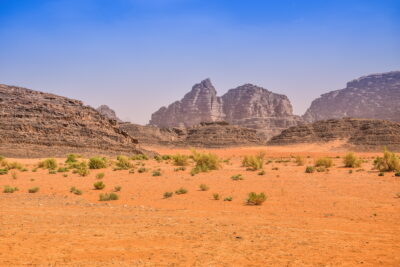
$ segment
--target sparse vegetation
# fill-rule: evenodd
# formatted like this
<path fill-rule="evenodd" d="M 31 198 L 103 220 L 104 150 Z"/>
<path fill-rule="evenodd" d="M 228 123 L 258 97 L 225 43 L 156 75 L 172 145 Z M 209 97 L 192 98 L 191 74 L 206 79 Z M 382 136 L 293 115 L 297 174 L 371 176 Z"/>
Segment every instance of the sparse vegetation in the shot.
<path fill-rule="evenodd" d="M 66 167 L 59 167 L 57 171 L 57 172 L 64 173 L 62 172 L 67 172 L 70 170 Z"/>
<path fill-rule="evenodd" d="M 76 195 L 82 195 L 82 191 L 78 189 L 75 187 L 71 187 L 70 190 L 70 192 Z"/>
<path fill-rule="evenodd" d="M 323 166 L 322 166 L 318 167 L 316 169 L 317 172 L 325 172 L 329 170 L 325 167 Z"/>
<path fill-rule="evenodd" d="M 5 187 L 4 185 L 3 193 L 15 193 L 13 192 L 18 191 L 18 188 L 17 187 L 13 187 L 6 185 Z"/>
<path fill-rule="evenodd" d="M 357 168 L 361 166 L 362 160 L 361 160 L 353 153 L 349 153 L 344 157 L 343 162 L 345 167 L 348 168 Z"/>
<path fill-rule="evenodd" d="M 16 180 L 18 177 L 17 173 L 14 171 L 12 171 L 11 174 L 12 179 Z"/>
<path fill-rule="evenodd" d="M 200 186 L 199 187 L 201 191 L 208 191 L 209 190 L 209 186 L 208 186 L 205 184 L 200 184 Z"/>
<path fill-rule="evenodd" d="M 181 171 L 185 171 L 186 169 L 186 167 L 178 167 L 180 168 L 175 168 L 174 171 L 176 172 Z"/>
<path fill-rule="evenodd" d="M 132 160 L 148 160 L 148 157 L 146 155 L 142 154 L 136 154 L 132 156 L 129 158 Z"/>
<path fill-rule="evenodd" d="M 8 169 L 0 169 L 0 175 L 4 175 L 8 174 Z"/>
<path fill-rule="evenodd" d="M 331 158 L 325 157 L 321 158 L 320 158 L 315 161 L 315 167 L 322 167 L 329 168 L 333 166 L 333 162 Z"/>
<path fill-rule="evenodd" d="M 384 176 L 384 172 L 381 172 L 377 175 L 380 176 Z"/>
<path fill-rule="evenodd" d="M 231 179 L 235 181 L 242 180 L 244 179 L 242 175 L 240 174 L 235 175 L 231 176 Z"/>
<path fill-rule="evenodd" d="M 161 170 L 159 169 L 155 170 L 154 170 L 152 174 L 152 176 L 161 176 Z"/>
<path fill-rule="evenodd" d="M 129 160 L 129 158 L 125 156 L 121 155 L 117 157 L 117 161 L 115 165 L 116 165 L 117 169 L 122 170 L 127 170 L 133 167 L 133 166 Z M 137 156 L 142 154 L 137 154 L 139 155 L 134 155 Z"/>
<path fill-rule="evenodd" d="M 73 173 L 77 173 L 79 175 L 83 177 L 89 175 L 90 172 L 88 166 L 86 162 L 83 161 L 75 165 L 75 169 L 74 169 Z"/>
<path fill-rule="evenodd" d="M 262 176 L 266 174 L 267 173 L 263 170 L 262 169 L 259 173 L 258 171 L 258 175 Z"/>
<path fill-rule="evenodd" d="M 105 184 L 101 181 L 97 181 L 99 182 L 95 182 L 93 185 L 95 190 L 101 190 L 105 188 Z"/>
<path fill-rule="evenodd" d="M 174 194 L 180 195 L 181 194 L 185 194 L 189 191 L 188 190 L 182 187 L 180 188 L 174 192 L 176 193 Z"/>
<path fill-rule="evenodd" d="M 115 192 L 117 192 L 121 191 L 122 187 L 120 186 L 115 186 L 114 189 Z"/>
<path fill-rule="evenodd" d="M 189 164 L 188 159 L 189 161 L 189 157 L 187 155 L 177 154 L 172 156 L 171 156 L 173 161 L 173 165 L 178 166 L 187 166 Z"/>
<path fill-rule="evenodd" d="M 313 166 L 307 166 L 305 172 L 308 173 L 314 173 L 315 169 Z"/>
<path fill-rule="evenodd" d="M 396 172 L 395 175 L 396 177 L 400 177 L 400 172 Z"/>
<path fill-rule="evenodd" d="M 129 172 L 129 174 L 131 174 L 135 173 L 135 170 L 134 169 L 130 169 Z"/>
<path fill-rule="evenodd" d="M 138 169 L 138 173 L 142 173 L 147 172 L 147 169 L 143 167 L 142 167 Z"/>
<path fill-rule="evenodd" d="M 213 193 L 213 199 L 215 200 L 219 200 L 220 199 L 220 195 L 217 193 Z"/>
<path fill-rule="evenodd" d="M 108 194 L 100 194 L 99 197 L 99 201 L 105 201 L 118 200 L 119 198 L 117 194 L 112 192 Z"/>
<path fill-rule="evenodd" d="M 377 157 L 374 161 L 374 168 L 382 172 L 400 171 L 400 161 L 399 157 L 395 154 L 386 149 L 385 148 L 383 157 Z"/>
<path fill-rule="evenodd" d="M 107 159 L 104 157 L 100 157 L 96 156 L 98 157 L 93 157 L 89 159 L 89 168 L 92 169 L 99 169 L 106 168 L 107 166 Z"/>
<path fill-rule="evenodd" d="M 258 194 L 254 192 L 252 192 L 248 194 L 247 204 L 250 205 L 261 205 L 267 199 L 266 195 L 262 192 Z"/>
<path fill-rule="evenodd" d="M 35 187 L 28 189 L 28 193 L 37 193 L 39 191 L 39 187 Z"/>
<path fill-rule="evenodd" d="M 55 170 L 50 169 L 48 172 L 50 174 L 57 174 L 57 171 Z"/>
<path fill-rule="evenodd" d="M 164 198 L 169 198 L 173 196 L 173 192 L 165 192 L 163 195 Z"/>
<path fill-rule="evenodd" d="M 262 152 L 261 151 L 258 155 L 254 156 L 245 156 L 242 162 L 242 166 L 245 167 L 247 167 L 247 171 L 248 170 L 254 171 L 263 169 L 264 162 L 264 158 L 265 154 Z"/>
<path fill-rule="evenodd" d="M 234 199 L 230 196 L 226 197 L 225 196 L 224 201 L 231 201 Z"/>
<path fill-rule="evenodd" d="M 56 160 L 53 158 L 49 158 L 41 162 L 39 162 L 38 167 L 41 168 L 45 169 L 54 170 L 56 169 L 58 165 Z"/>
<path fill-rule="evenodd" d="M 215 170 L 219 169 L 220 166 L 218 157 L 214 154 L 208 153 L 201 153 L 194 150 L 192 152 L 192 158 L 194 161 L 196 165 L 195 166 L 192 170 L 194 174 L 196 174 L 200 172 L 207 172 L 211 170 Z"/>
<path fill-rule="evenodd" d="M 104 173 L 100 173 L 96 174 L 96 179 L 103 179 L 105 175 Z"/>
<path fill-rule="evenodd" d="M 296 156 L 295 158 L 295 162 L 297 165 L 298 166 L 303 166 L 305 162 L 304 161 L 303 157 L 299 156 Z"/>
<path fill-rule="evenodd" d="M 80 158 L 80 155 L 74 154 L 68 154 L 65 163 L 70 164 L 75 163 L 79 160 L 76 159 Z"/>

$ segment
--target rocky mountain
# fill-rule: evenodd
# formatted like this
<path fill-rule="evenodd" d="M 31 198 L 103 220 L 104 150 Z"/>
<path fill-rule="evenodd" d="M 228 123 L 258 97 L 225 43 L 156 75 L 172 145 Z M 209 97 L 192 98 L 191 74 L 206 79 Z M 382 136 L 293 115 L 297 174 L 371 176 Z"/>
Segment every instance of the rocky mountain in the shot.
<path fill-rule="evenodd" d="M 121 122 L 123 121 L 119 119 L 116 114 L 115 111 L 108 106 L 106 105 L 100 105 L 96 110 L 107 118 L 114 120 L 116 120 L 117 122 Z"/>
<path fill-rule="evenodd" d="M 311 122 L 334 118 L 350 117 L 359 118 L 382 119 L 400 122 L 400 71 L 395 71 L 386 73 L 369 75 L 352 81 L 348 83 L 345 89 L 337 90 L 321 95 L 321 97 L 313 101 L 310 107 L 303 116 L 304 121 Z"/>
<path fill-rule="evenodd" d="M 136 140 L 117 127 L 115 121 L 107 119 L 94 109 L 85 105 L 80 101 L 55 95 L 13 86 L 0 85 L 0 154 L 11 157 L 33 157 L 64 156 L 68 153 L 95 154 L 128 154 L 146 152 L 138 147 Z"/>
<path fill-rule="evenodd" d="M 384 146 L 392 150 L 400 151 L 400 123 L 393 122 L 382 120 L 364 119 L 345 118 L 341 119 L 333 119 L 320 121 L 310 124 L 292 127 L 283 131 L 280 135 L 274 137 L 269 140 L 268 145 L 286 145 L 306 143 L 324 143 L 337 140 L 344 141 L 346 147 L 361 150 L 377 150 L 381 151 Z"/>
<path fill-rule="evenodd" d="M 217 148 L 237 146 L 244 146 L 265 145 L 266 141 L 261 137 L 259 135 L 256 130 L 245 128 L 238 126 L 231 125 L 225 122 L 208 122 L 185 128 L 160 128 L 153 126 L 142 126 L 129 123 L 124 123 L 120 125 L 121 128 L 135 138 L 137 138 L 141 144 L 153 146 L 164 145 L 178 147 L 192 147 L 213 148 Z"/>
<path fill-rule="evenodd" d="M 215 89 L 209 79 L 195 85 L 189 93 L 185 95 L 181 101 L 176 101 L 167 107 L 163 107 L 153 114 L 149 124 L 160 127 L 188 127 L 196 125 L 202 122 L 207 122 L 226 121 L 231 124 L 255 129 L 267 138 L 291 126 L 298 125 L 302 121 L 300 117 L 293 115 L 291 103 L 286 96 L 273 93 L 263 88 L 250 84 L 246 84 L 235 89 L 230 89 L 223 97 L 218 97 Z"/>

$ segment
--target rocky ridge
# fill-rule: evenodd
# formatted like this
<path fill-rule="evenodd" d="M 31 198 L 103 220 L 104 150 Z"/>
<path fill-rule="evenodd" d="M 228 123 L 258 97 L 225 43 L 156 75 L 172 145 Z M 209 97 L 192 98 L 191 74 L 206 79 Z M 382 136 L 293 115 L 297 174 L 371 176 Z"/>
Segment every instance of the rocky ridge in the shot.
<path fill-rule="evenodd" d="M 106 105 L 100 105 L 96 110 L 103 115 L 108 118 L 114 120 L 118 122 L 122 122 L 123 121 L 119 119 L 116 114 L 115 111 L 108 106 Z"/>
<path fill-rule="evenodd" d="M 146 152 L 137 146 L 138 141 L 119 128 L 114 120 L 110 120 L 92 108 L 85 105 L 80 101 L 64 97 L 14 86 L 0 85 L 0 154 L 11 157 L 33 157 L 64 156 L 68 153 L 95 154 L 129 154 Z"/>

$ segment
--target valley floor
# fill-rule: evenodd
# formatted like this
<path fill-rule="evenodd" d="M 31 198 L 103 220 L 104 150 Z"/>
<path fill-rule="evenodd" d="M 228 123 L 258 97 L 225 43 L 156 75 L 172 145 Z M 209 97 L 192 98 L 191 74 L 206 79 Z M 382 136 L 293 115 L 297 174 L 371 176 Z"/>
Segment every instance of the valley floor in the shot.
<path fill-rule="evenodd" d="M 0 175 L 0 187 L 7 185 L 19 187 L 19 191 L 11 194 L 0 193 L 0 266 L 230 266 L 400 266 L 400 199 L 396 195 L 400 190 L 400 179 L 391 172 L 379 177 L 377 171 L 371 170 L 374 153 L 358 153 L 366 162 L 350 174 L 348 169 L 342 167 L 341 157 L 346 153 L 325 151 L 320 147 L 299 147 L 290 148 L 239 148 L 212 150 L 223 159 L 228 159 L 219 170 L 191 176 L 189 167 L 184 171 L 173 171 L 176 167 L 170 163 L 151 160 L 143 161 L 149 172 L 141 173 L 107 169 L 93 170 L 86 178 L 70 173 L 64 178 L 62 173 L 50 174 L 46 170 L 30 171 L 40 159 L 14 159 L 28 167 L 29 171 L 17 173 L 13 180 L 12 174 Z M 266 158 L 274 161 L 264 166 L 266 175 L 259 175 L 240 166 L 244 155 L 255 154 L 261 150 L 266 151 Z M 318 156 L 332 156 L 336 165 L 327 172 L 304 173 L 305 167 L 312 164 Z M 269 197 L 262 206 L 249 206 L 244 203 L 250 191 L 263 192 Z M 111 192 L 114 186 L 122 186 L 118 201 L 98 202 L 99 193 Z M 107 186 L 102 190 L 92 190 L 96 174 L 102 172 L 106 175 L 102 180 Z M 164 199 L 163 192 L 176 190 L 185 187 L 189 193 Z M 297 166 L 289 156 L 302 155 L 306 162 L 304 166 Z M 187 150 L 157 149 L 162 154 L 191 153 Z M 73 185 L 82 190 L 83 194 L 79 196 L 68 192 Z M 26 190 L 35 186 L 40 188 L 39 193 L 29 194 Z M 234 181 L 229 177 L 241 173 L 244 180 Z M 199 184 L 206 184 L 211 188 L 207 191 L 199 191 Z M 153 169 L 161 169 L 162 176 L 152 176 Z M 213 193 L 220 193 L 221 200 L 213 200 Z M 222 201 L 227 196 L 232 196 L 232 201 Z"/>

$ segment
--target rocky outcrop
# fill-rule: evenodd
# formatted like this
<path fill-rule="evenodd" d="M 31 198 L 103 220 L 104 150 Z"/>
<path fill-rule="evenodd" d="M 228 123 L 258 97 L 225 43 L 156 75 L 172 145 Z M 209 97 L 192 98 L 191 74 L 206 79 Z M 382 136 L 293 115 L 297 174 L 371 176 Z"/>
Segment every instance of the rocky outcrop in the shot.
<path fill-rule="evenodd" d="M 118 121 L 116 122 L 121 122 L 123 121 L 119 119 L 116 114 L 115 111 L 108 106 L 106 105 L 100 105 L 96 110 L 107 118 L 113 120 Z"/>
<path fill-rule="evenodd" d="M 324 143 L 339 140 L 345 142 L 345 147 L 360 150 L 377 150 L 381 151 L 384 146 L 392 150 L 400 151 L 400 123 L 380 120 L 343 118 L 345 119 L 335 119 L 320 121 L 310 124 L 292 127 L 284 131 L 279 135 L 272 138 L 267 145 L 286 145 L 306 143 Z"/>
<path fill-rule="evenodd" d="M 35 157 L 64 156 L 68 153 L 95 154 L 128 154 L 145 152 L 137 146 L 138 141 L 117 127 L 115 121 L 107 119 L 94 109 L 85 105 L 80 101 L 50 94 L 13 86 L 0 85 L 0 154 L 11 157 Z"/>
<path fill-rule="evenodd" d="M 345 89 L 337 90 L 324 94 L 319 98 L 313 101 L 310 107 L 303 116 L 304 121 L 311 122 L 334 118 L 350 117 L 359 118 L 382 119 L 400 122 L 400 71 L 395 71 L 386 73 L 369 75 L 352 81 L 348 83 Z"/>
<path fill-rule="evenodd" d="M 164 145 L 176 147 L 192 147 L 213 148 L 217 148 L 239 146 L 246 146 L 265 145 L 266 141 L 258 134 L 256 130 L 245 128 L 238 126 L 231 125 L 225 122 L 205 122 L 194 126 L 186 128 L 160 128 L 153 126 L 143 126 L 127 123 L 121 124 L 120 127 L 134 137 L 138 139 L 141 144 L 153 146 Z"/>
<path fill-rule="evenodd" d="M 291 126 L 298 125 L 302 121 L 300 117 L 293 115 L 291 103 L 286 96 L 273 93 L 263 88 L 250 84 L 246 84 L 235 89 L 229 90 L 226 94 L 221 97 L 217 97 L 217 92 L 208 79 L 193 87 L 192 91 L 185 95 L 183 99 L 160 109 L 151 116 L 150 125 L 161 127 L 188 127 L 196 125 L 202 122 L 214 122 L 223 120 L 232 124 L 254 129 L 263 134 L 265 138 L 270 137 Z"/>
<path fill-rule="evenodd" d="M 206 79 L 200 83 L 193 86 L 192 90 L 184 96 L 184 97 L 181 101 L 177 101 L 166 107 L 160 108 L 157 112 L 153 113 L 149 124 L 160 127 L 187 127 L 195 125 L 205 121 L 220 121 L 223 117 L 221 99 L 217 97 L 217 93 L 210 80 Z"/>

